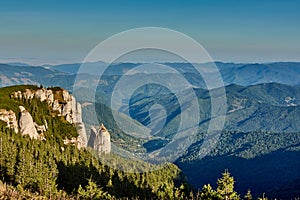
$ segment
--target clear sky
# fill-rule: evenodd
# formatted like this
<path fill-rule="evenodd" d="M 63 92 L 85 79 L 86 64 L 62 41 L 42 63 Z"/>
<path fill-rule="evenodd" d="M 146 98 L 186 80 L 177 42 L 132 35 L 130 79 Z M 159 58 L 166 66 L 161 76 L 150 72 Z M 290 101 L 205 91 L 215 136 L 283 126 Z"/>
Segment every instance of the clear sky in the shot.
<path fill-rule="evenodd" d="M 215 0 L 182 1 L 174 0 L 165 1 L 161 0 L 144 1 L 140 0 L 106 1 L 94 0 L 78 1 L 74 0 L 56 1 L 29 0 L 25 1 L 5 0 L 0 2 L 0 60 L 9 59 L 40 61 L 52 63 L 59 62 L 77 62 L 82 60 L 97 44 L 113 34 L 133 28 L 149 26 L 155 26 L 173 29 L 186 34 L 195 39 L 206 48 L 214 60 L 241 62 L 296 61 L 300 61 L 300 1 L 296 0 Z"/>

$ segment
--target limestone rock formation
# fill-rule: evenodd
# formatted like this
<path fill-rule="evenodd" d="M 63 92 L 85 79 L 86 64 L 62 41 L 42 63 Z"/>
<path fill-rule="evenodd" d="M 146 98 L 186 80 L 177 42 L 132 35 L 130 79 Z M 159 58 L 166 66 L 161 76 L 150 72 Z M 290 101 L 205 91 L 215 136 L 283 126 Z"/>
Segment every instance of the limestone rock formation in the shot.
<path fill-rule="evenodd" d="M 26 89 L 24 93 L 25 94 L 23 94 L 26 99 L 32 99 L 34 97 L 34 93 L 29 89 Z"/>
<path fill-rule="evenodd" d="M 62 107 L 62 112 L 60 113 L 64 116 L 66 116 L 66 120 L 70 122 L 71 123 L 73 123 L 72 110 L 72 103 L 71 101 L 67 101 Z"/>
<path fill-rule="evenodd" d="M 28 136 L 32 139 L 38 139 L 39 137 L 38 133 L 35 127 L 32 116 L 30 114 L 23 106 L 19 106 L 21 113 L 20 117 L 19 122 L 20 131 L 22 135 L 30 135 Z"/>
<path fill-rule="evenodd" d="M 16 91 L 18 92 L 13 92 L 15 93 L 11 94 L 11 98 L 16 98 L 20 99 L 24 96 L 22 96 L 22 92 L 20 91 Z"/>
<path fill-rule="evenodd" d="M 101 124 L 98 131 L 93 127 L 91 129 L 91 134 L 88 145 L 98 152 L 109 153 L 111 152 L 111 145 L 110 134 L 107 130 L 103 124 Z"/>
<path fill-rule="evenodd" d="M 86 132 L 82 118 L 82 111 L 80 103 L 77 103 L 75 97 L 70 94 L 67 90 L 61 89 L 57 90 L 57 89 L 52 90 L 50 87 L 50 89 L 40 88 L 42 89 L 34 90 L 26 89 L 25 92 L 18 91 L 11 94 L 11 98 L 16 98 L 23 99 L 21 98 L 29 99 L 36 98 L 43 102 L 43 101 L 47 101 L 48 104 L 52 109 L 54 111 L 60 116 L 64 116 L 67 121 L 75 125 L 79 134 L 78 141 L 80 144 L 77 146 L 82 147 L 87 147 L 87 141 Z M 42 127 L 37 127 L 41 132 L 45 129 Z"/>
<path fill-rule="evenodd" d="M 77 103 L 76 105 L 76 109 L 77 110 L 73 111 L 74 115 L 74 120 L 78 122 L 82 122 L 82 108 L 80 103 Z"/>
<path fill-rule="evenodd" d="M 36 98 L 40 99 L 40 101 L 47 101 L 49 105 L 52 105 L 54 100 L 54 98 L 53 91 L 51 89 L 47 89 L 44 88 L 36 90 L 34 95 L 35 95 Z M 33 98 L 32 96 L 31 98 Z"/>
<path fill-rule="evenodd" d="M 0 120 L 5 122 L 7 123 L 7 127 L 13 129 L 17 134 L 19 130 L 18 126 L 18 123 L 16 118 L 16 114 L 11 110 L 8 110 L 8 111 L 5 109 L 0 109 Z"/>
<path fill-rule="evenodd" d="M 59 100 L 54 100 L 52 106 L 52 110 L 58 112 L 58 113 L 60 116 L 62 111 L 61 110 L 61 106 L 58 101 Z"/>
<path fill-rule="evenodd" d="M 30 114 L 23 106 L 19 106 L 21 112 L 20 113 L 19 126 L 16 116 L 15 112 L 11 110 L 8 111 L 4 109 L 0 109 L 0 120 L 6 122 L 8 128 L 12 129 L 17 133 L 19 132 L 19 128 L 22 135 L 28 135 L 32 138 L 36 139 L 38 138 L 42 140 L 46 140 L 43 134 L 48 128 L 48 126 L 46 121 L 45 119 L 45 124 L 41 125 L 39 125 L 35 122 L 33 120 Z"/>

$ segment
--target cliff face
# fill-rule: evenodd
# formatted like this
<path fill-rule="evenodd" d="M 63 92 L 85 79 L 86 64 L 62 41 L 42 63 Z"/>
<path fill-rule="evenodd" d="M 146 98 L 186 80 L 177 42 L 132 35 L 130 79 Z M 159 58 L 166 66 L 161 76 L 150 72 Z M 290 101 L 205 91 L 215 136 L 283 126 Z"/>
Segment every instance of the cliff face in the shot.
<path fill-rule="evenodd" d="M 98 152 L 109 153 L 111 152 L 111 145 L 110 134 L 107 130 L 103 124 L 102 123 L 97 131 L 95 127 L 92 127 L 91 130 L 91 134 L 89 140 L 88 145 Z"/>
<path fill-rule="evenodd" d="M 56 88 L 50 89 L 41 88 L 36 90 L 27 89 L 23 92 L 19 91 L 14 92 L 9 96 L 12 98 L 25 99 L 29 100 L 35 98 L 36 98 L 43 102 L 46 101 L 49 107 L 59 116 L 64 116 L 67 121 L 75 125 L 77 129 L 79 135 L 76 139 L 76 143 L 79 148 L 87 146 L 87 139 L 85 127 L 82 121 L 82 111 L 80 103 L 76 102 L 75 96 L 70 95 L 68 91 L 60 88 Z M 20 130 L 23 135 L 28 135 L 32 138 L 37 139 L 39 135 L 38 132 L 43 133 L 47 128 L 47 123 L 40 125 L 36 124 L 33 120 L 29 112 L 22 106 L 20 106 L 21 113 L 19 123 L 17 121 L 16 114 L 10 110 L 0 109 L 0 120 L 1 120 L 7 123 L 7 127 L 13 128 L 17 134 L 20 128 Z"/>
<path fill-rule="evenodd" d="M 75 97 L 70 94 L 67 90 L 61 89 L 49 89 L 41 88 L 43 89 L 34 90 L 26 89 L 25 92 L 17 91 L 11 94 L 11 98 L 28 99 L 38 98 L 41 102 L 47 101 L 48 104 L 52 109 L 54 111 L 60 116 L 65 116 L 65 118 L 68 122 L 76 124 L 76 123 L 80 123 L 82 122 L 81 115 L 81 106 L 78 102 L 77 104 Z"/>

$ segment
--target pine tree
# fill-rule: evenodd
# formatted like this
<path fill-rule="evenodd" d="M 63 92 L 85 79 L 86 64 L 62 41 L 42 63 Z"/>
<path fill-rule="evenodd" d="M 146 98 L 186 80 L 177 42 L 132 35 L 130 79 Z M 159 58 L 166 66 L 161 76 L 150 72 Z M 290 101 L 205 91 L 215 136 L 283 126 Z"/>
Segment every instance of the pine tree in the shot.
<path fill-rule="evenodd" d="M 253 199 L 251 193 L 250 189 L 248 189 L 247 194 L 243 197 L 248 200 L 252 200 Z"/>
<path fill-rule="evenodd" d="M 0 150 L 1 154 L 0 159 L 0 166 L 1 164 L 0 173 L 1 177 L 4 177 L 5 180 L 9 182 L 13 182 L 14 180 L 15 170 L 15 166 L 17 161 L 17 157 L 18 151 L 17 153 L 17 148 L 16 144 L 12 141 L 9 140 L 9 136 L 5 134 L 9 134 L 11 132 L 8 128 L 7 131 L 2 133 L 0 133 Z"/>
<path fill-rule="evenodd" d="M 239 195 L 234 191 L 234 179 L 226 169 L 224 173 L 223 172 L 221 178 L 217 180 L 218 187 L 217 188 L 217 195 L 220 199 L 229 200 L 233 200 L 240 199 Z"/>
<path fill-rule="evenodd" d="M 204 185 L 200 193 L 200 198 L 203 199 L 208 200 L 212 200 L 217 199 L 217 195 L 215 189 L 214 191 L 210 184 L 206 184 L 208 185 Z"/>
<path fill-rule="evenodd" d="M 88 184 L 85 188 L 84 190 L 81 186 L 81 184 L 78 189 L 78 194 L 80 199 L 111 199 L 111 196 L 107 193 L 103 191 L 102 190 L 102 189 L 97 186 L 97 184 L 90 179 L 88 180 Z"/>
<path fill-rule="evenodd" d="M 169 185 L 166 183 L 162 183 L 159 187 L 157 191 L 157 196 L 158 194 L 159 199 L 174 199 L 174 194 L 173 187 Z"/>
<path fill-rule="evenodd" d="M 34 168 L 35 163 L 33 157 L 33 153 L 31 152 L 31 148 L 30 143 L 25 144 L 27 138 L 26 138 L 21 142 L 25 143 L 18 148 L 20 148 L 18 158 L 17 168 L 16 179 L 17 184 L 19 184 L 24 188 L 31 189 L 32 191 L 36 190 L 38 186 L 36 182 L 36 177 L 35 166 Z"/>

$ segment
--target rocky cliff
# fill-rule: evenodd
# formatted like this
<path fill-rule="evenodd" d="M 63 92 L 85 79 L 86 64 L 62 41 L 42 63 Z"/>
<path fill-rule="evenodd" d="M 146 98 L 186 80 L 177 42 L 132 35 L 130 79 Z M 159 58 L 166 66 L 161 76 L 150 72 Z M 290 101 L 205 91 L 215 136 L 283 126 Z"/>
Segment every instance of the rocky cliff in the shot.
<path fill-rule="evenodd" d="M 97 131 L 95 127 L 91 127 L 91 132 L 89 140 L 88 145 L 89 146 L 98 152 L 109 153 L 111 152 L 111 145 L 110 134 L 107 130 L 103 124 L 102 123 Z"/>
<path fill-rule="evenodd" d="M 53 111 L 58 112 L 56 113 L 60 116 L 65 116 L 65 118 L 68 122 L 76 124 L 77 123 L 82 123 L 81 112 L 81 107 L 80 103 L 77 103 L 75 97 L 71 95 L 68 91 L 60 88 L 57 88 L 49 89 L 42 88 L 37 90 L 26 89 L 25 92 L 17 91 L 11 94 L 11 98 L 27 99 L 27 100 L 35 98 L 40 99 L 41 102 L 46 101 Z"/>
<path fill-rule="evenodd" d="M 48 89 L 42 88 L 37 90 L 27 89 L 24 91 L 18 91 L 14 92 L 9 96 L 12 98 L 24 99 L 29 100 L 35 98 L 39 99 L 42 102 L 46 101 L 48 105 L 56 115 L 65 117 L 66 121 L 75 125 L 79 136 L 76 139 L 76 144 L 79 148 L 87 146 L 87 139 L 85 127 L 82 121 L 82 111 L 80 103 L 76 102 L 75 96 L 70 95 L 68 91 L 61 88 L 52 88 Z M 36 124 L 33 120 L 29 112 L 22 106 L 20 106 L 20 116 L 19 123 L 17 122 L 16 113 L 10 110 L 0 109 L 0 120 L 1 120 L 7 123 L 7 127 L 13 128 L 17 134 L 19 131 L 24 135 L 28 135 L 32 138 L 37 139 L 39 135 L 38 132 L 43 133 L 47 128 L 47 123 L 40 125 Z"/>

